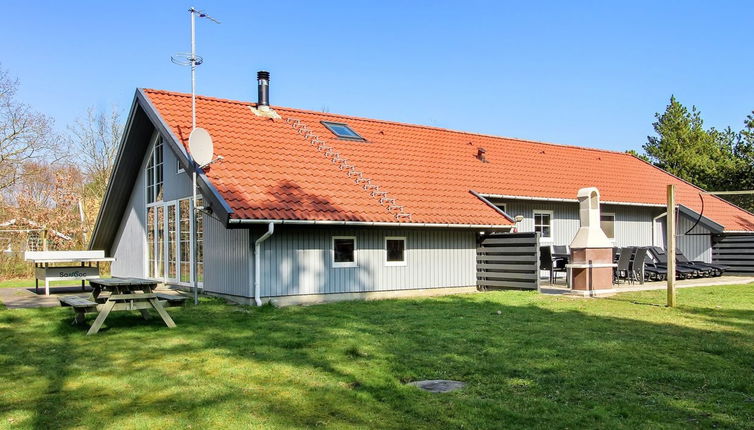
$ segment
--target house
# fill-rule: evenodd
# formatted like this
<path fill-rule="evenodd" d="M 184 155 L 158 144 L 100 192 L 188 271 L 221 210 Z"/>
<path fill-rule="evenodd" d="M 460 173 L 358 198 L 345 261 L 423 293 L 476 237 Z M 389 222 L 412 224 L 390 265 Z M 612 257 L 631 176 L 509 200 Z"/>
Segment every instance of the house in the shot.
<path fill-rule="evenodd" d="M 569 244 L 578 228 L 577 189 L 595 185 L 602 193 L 602 227 L 616 246 L 664 244 L 665 185 L 676 184 L 680 218 L 678 246 L 689 258 L 713 261 L 718 238 L 754 237 L 754 215 L 625 153 L 515 139 L 267 105 L 269 74 L 259 73 L 259 103 L 200 97 L 196 99 L 197 125 L 209 131 L 214 139 L 214 154 L 223 158 L 197 173 L 203 211 L 196 221 L 198 252 L 192 253 L 192 164 L 186 147 L 192 123 L 191 95 L 153 89 L 137 89 L 113 173 L 91 241 L 91 249 L 103 249 L 118 260 L 111 266 L 113 275 L 157 278 L 169 284 L 187 286 L 193 275 L 191 262 L 197 258 L 197 278 L 206 292 L 246 302 L 274 299 L 291 304 L 305 301 L 467 291 L 476 288 L 476 244 L 481 233 L 539 231 L 542 243 Z"/>
<path fill-rule="evenodd" d="M 14 218 L 0 223 L 0 248 L 4 254 L 20 254 L 26 251 L 38 251 L 47 250 L 50 244 L 54 244 L 60 242 L 70 242 L 73 238 L 32 220 L 25 218 Z"/>

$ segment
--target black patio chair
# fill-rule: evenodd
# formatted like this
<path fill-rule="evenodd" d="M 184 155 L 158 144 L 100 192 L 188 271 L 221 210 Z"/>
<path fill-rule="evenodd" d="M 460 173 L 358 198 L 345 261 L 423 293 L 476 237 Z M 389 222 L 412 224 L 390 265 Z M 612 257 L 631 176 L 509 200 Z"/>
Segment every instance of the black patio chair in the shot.
<path fill-rule="evenodd" d="M 615 282 L 619 284 L 621 279 L 625 279 L 627 282 L 632 283 L 631 270 L 631 259 L 633 256 L 633 249 L 629 247 L 625 247 L 620 249 L 620 254 L 618 260 L 617 266 L 614 273 L 614 278 Z"/>
<path fill-rule="evenodd" d="M 552 248 L 549 246 L 540 246 L 540 270 L 547 270 L 549 273 L 549 281 L 552 285 L 557 279 L 557 273 L 566 271 L 565 265 L 568 261 L 562 258 L 557 258 L 553 256 Z"/>
<path fill-rule="evenodd" d="M 647 255 L 647 247 L 638 247 L 635 251 L 632 259 L 630 263 L 630 272 L 634 280 L 639 280 L 642 284 L 646 278 L 645 262 Z"/>
<path fill-rule="evenodd" d="M 676 278 L 688 279 L 692 277 L 698 277 L 703 276 L 703 271 L 699 270 L 699 268 L 695 268 L 680 264 L 676 260 Z M 656 246 L 648 247 L 649 254 L 650 253 L 655 261 L 654 267 L 661 268 L 667 270 L 667 257 L 665 251 L 661 248 Z"/>
<path fill-rule="evenodd" d="M 722 276 L 725 271 L 729 269 L 729 267 L 724 265 L 714 264 L 696 260 L 692 261 L 687 259 L 684 254 L 680 250 L 676 250 L 676 260 L 680 263 L 692 267 L 698 267 L 701 269 L 710 271 L 710 276 Z"/>

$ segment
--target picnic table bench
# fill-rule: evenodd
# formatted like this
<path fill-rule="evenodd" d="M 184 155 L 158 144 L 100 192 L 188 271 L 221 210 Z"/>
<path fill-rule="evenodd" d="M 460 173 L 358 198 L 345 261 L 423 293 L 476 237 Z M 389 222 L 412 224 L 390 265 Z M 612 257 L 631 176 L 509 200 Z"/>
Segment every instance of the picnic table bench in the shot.
<path fill-rule="evenodd" d="M 180 306 L 186 301 L 186 297 L 153 292 L 158 282 L 153 280 L 136 278 L 103 278 L 89 281 L 93 291 L 88 298 L 76 296 L 64 296 L 59 299 L 62 306 L 72 307 L 75 313 L 74 324 L 83 323 L 86 313 L 98 313 L 97 317 L 88 331 L 88 335 L 96 334 L 111 312 L 138 310 L 144 319 L 151 319 L 148 309 L 154 309 L 169 328 L 176 327 L 175 323 L 164 308 L 174 306 Z M 110 295 L 101 295 L 105 291 L 109 291 Z"/>

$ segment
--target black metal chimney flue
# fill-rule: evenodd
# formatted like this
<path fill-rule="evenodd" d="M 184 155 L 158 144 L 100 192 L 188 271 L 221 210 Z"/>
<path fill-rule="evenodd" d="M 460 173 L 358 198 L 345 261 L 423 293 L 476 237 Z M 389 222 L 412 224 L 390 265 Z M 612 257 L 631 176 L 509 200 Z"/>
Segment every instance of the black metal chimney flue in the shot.
<path fill-rule="evenodd" d="M 258 71 L 257 75 L 258 83 L 258 106 L 269 106 L 269 83 L 270 73 L 267 71 Z"/>

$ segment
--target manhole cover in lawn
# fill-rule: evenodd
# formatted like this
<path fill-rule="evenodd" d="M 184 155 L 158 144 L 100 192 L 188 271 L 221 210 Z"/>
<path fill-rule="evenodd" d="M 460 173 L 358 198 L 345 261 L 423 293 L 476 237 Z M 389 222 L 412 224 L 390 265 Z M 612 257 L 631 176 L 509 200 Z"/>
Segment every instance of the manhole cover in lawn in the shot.
<path fill-rule="evenodd" d="M 434 393 L 443 393 L 452 391 L 460 389 L 466 386 L 464 382 L 448 380 L 426 380 L 420 381 L 409 382 L 408 385 L 412 385 L 417 387 L 423 390 Z"/>

